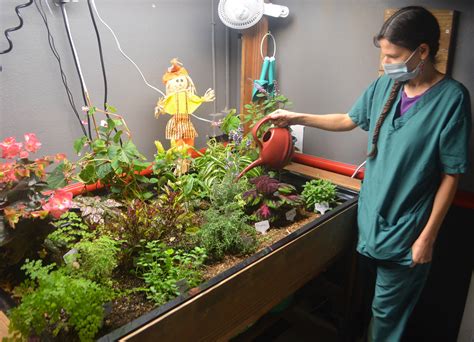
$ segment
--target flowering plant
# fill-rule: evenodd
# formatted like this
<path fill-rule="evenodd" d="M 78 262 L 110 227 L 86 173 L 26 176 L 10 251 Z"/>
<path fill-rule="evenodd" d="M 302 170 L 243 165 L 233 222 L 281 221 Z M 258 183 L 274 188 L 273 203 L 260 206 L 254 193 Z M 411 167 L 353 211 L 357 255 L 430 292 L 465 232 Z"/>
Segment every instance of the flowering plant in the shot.
<path fill-rule="evenodd" d="M 54 156 L 46 156 L 32 160 L 29 159 L 30 154 L 36 153 L 40 149 L 41 145 L 34 133 L 29 133 L 24 135 L 24 142 L 17 142 L 16 137 L 9 137 L 0 142 L 0 156 L 3 160 L 0 163 L 0 228 L 2 228 L 5 220 L 11 227 L 15 229 L 15 224 L 19 222 L 20 218 L 44 218 L 50 214 L 57 218 L 70 208 L 73 194 L 60 190 L 53 192 L 44 192 L 49 187 L 45 181 L 47 175 L 46 167 L 56 162 L 64 160 L 65 154 L 57 154 Z"/>

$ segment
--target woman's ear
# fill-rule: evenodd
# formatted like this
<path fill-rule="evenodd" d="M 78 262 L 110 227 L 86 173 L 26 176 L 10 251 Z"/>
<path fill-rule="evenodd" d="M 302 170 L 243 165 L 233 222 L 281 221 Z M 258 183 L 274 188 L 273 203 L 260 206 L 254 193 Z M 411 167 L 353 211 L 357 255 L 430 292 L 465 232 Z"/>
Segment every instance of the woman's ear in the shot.
<path fill-rule="evenodd" d="M 428 44 L 424 43 L 422 43 L 419 48 L 420 54 L 420 58 L 423 60 L 427 60 L 429 56 L 430 52 L 430 48 Z"/>

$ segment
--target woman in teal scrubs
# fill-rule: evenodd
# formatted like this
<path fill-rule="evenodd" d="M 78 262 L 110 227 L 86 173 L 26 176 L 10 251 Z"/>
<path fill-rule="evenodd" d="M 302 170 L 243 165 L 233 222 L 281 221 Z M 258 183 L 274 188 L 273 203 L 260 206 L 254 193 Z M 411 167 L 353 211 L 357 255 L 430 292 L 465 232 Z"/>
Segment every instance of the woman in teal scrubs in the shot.
<path fill-rule="evenodd" d="M 471 128 L 471 108 L 468 90 L 461 84 L 434 69 L 435 57 L 439 48 L 440 30 L 436 18 L 423 7 L 404 7 L 386 21 L 373 42 L 382 49 L 384 74 L 370 85 L 347 114 L 331 114 L 321 115 L 297 113 L 279 110 L 271 114 L 274 123 L 279 126 L 299 124 L 332 131 L 349 131 L 358 126 L 369 133 L 368 154 L 364 179 L 360 194 L 358 210 L 358 240 L 357 251 L 368 261 L 375 272 L 375 290 L 372 302 L 372 319 L 369 330 L 369 340 L 389 342 L 401 340 L 404 328 L 425 283 L 428 274 L 435 241 L 442 222 L 452 202 L 458 183 L 459 175 L 466 172 L 468 167 L 468 145 Z"/>

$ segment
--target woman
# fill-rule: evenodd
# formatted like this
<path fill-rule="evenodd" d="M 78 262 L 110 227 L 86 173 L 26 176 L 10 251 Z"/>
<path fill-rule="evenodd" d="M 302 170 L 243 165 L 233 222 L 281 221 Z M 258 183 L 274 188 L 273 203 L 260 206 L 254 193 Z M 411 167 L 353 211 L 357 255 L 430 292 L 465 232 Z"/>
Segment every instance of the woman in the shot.
<path fill-rule="evenodd" d="M 368 156 L 363 184 L 360 194 L 358 212 L 358 225 L 359 229 L 357 250 L 376 273 L 375 291 L 372 303 L 372 319 L 368 337 L 374 341 L 400 341 L 404 328 L 425 283 L 438 231 L 452 201 L 458 184 L 459 175 L 468 171 L 468 144 L 471 127 L 471 118 L 469 94 L 463 85 L 437 71 L 434 67 L 434 60 L 439 46 L 440 30 L 436 18 L 423 7 L 407 7 L 399 10 L 385 22 L 379 33 L 374 39 L 376 46 L 381 48 L 385 74 L 373 82 L 357 101 L 348 114 L 311 115 L 278 110 L 270 115 L 277 126 L 301 124 L 331 131 L 349 131 L 358 126 L 369 133 Z"/>

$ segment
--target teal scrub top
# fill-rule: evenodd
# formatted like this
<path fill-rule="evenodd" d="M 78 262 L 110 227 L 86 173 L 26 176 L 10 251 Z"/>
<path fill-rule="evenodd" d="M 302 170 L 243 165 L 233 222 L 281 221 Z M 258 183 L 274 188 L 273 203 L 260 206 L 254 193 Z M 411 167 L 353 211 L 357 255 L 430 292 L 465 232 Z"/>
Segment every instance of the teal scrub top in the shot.
<path fill-rule="evenodd" d="M 468 168 L 468 147 L 471 128 L 471 108 L 469 94 L 464 86 L 451 78 L 446 77 L 431 88 L 402 116 L 396 115 L 401 96 L 402 88 L 381 127 L 377 146 L 378 152 L 375 158 L 367 160 L 364 179 L 359 198 L 358 215 L 359 235 L 357 249 L 359 253 L 377 259 L 393 261 L 403 265 L 410 265 L 412 261 L 411 247 L 423 229 L 430 215 L 435 195 L 440 184 L 442 173 L 451 174 L 465 173 Z M 380 77 L 371 84 L 350 110 L 349 115 L 355 124 L 369 132 L 368 150 L 371 148 L 372 137 L 376 122 L 389 96 L 393 83 L 391 79 L 385 75 Z"/>

